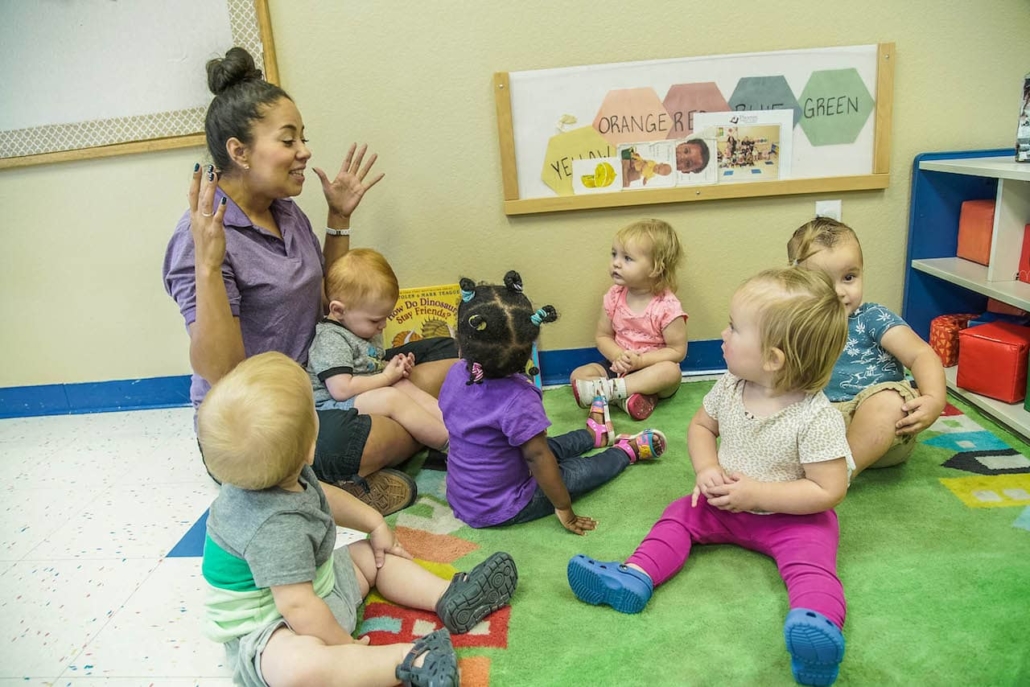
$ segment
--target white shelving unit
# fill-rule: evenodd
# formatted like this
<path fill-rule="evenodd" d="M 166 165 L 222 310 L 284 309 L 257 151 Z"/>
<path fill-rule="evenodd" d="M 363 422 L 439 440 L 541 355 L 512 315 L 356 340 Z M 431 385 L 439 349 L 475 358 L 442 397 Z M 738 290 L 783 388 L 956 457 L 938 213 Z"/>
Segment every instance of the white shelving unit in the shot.
<path fill-rule="evenodd" d="M 1022 403 L 1009 404 L 961 389 L 956 385 L 957 366 L 945 368 L 945 373 L 947 388 L 957 396 L 1014 430 L 1025 438 L 1030 438 L 1030 421 L 1029 414 L 1024 409 Z"/>
<path fill-rule="evenodd" d="M 928 154 L 932 159 L 919 159 L 913 180 L 912 217 L 910 228 L 910 280 L 913 270 L 981 295 L 1030 311 L 1030 284 L 1017 280 L 1025 225 L 1030 224 L 1030 164 L 1015 163 L 1013 156 L 1000 156 L 995 150 L 993 157 L 969 157 L 970 153 Z M 972 195 L 977 184 L 982 191 L 982 182 L 928 178 L 925 171 L 997 180 L 996 202 L 989 267 L 953 256 L 957 239 L 958 209 L 966 188 Z M 957 366 L 945 369 L 947 386 L 951 392 L 1014 430 L 1025 438 L 1030 439 L 1030 412 L 1025 411 L 1022 403 L 1008 404 L 961 389 L 956 384 Z M 910 299 L 906 295 L 906 308 L 921 320 L 946 312 L 949 305 L 946 289 L 928 284 L 924 277 L 922 289 Z"/>
<path fill-rule="evenodd" d="M 1025 310 L 1030 310 L 1030 283 L 1019 281 L 991 281 L 987 279 L 988 267 L 960 258 L 913 259 L 910 264 L 913 268 Z"/>

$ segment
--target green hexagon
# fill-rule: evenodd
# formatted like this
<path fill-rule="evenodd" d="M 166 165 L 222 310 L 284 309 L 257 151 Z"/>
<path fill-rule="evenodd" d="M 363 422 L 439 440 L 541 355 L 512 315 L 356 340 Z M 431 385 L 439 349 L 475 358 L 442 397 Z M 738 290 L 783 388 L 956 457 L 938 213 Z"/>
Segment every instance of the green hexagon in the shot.
<path fill-rule="evenodd" d="M 811 75 L 799 99 L 802 115 L 800 126 L 813 146 L 854 143 L 874 108 L 874 102 L 856 69 L 855 68 L 815 71 Z"/>

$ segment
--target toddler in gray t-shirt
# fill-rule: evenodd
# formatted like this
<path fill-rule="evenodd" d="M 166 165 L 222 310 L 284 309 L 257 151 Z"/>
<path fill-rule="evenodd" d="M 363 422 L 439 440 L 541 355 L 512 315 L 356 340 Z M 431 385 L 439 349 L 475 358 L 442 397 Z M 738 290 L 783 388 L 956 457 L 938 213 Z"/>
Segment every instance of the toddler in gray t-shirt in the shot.
<path fill-rule="evenodd" d="M 307 369 L 313 390 L 316 407 L 320 410 L 356 408 L 359 413 L 389 417 L 398 423 L 421 444 L 446 453 L 448 445 L 448 435 L 437 400 L 407 379 L 415 363 L 413 354 L 396 355 L 386 362 L 381 333 L 398 300 L 399 285 L 393 270 L 382 255 L 371 249 L 353 249 L 334 262 L 326 276 L 326 292 L 329 303 L 328 314 L 317 325 L 309 352 Z"/>
<path fill-rule="evenodd" d="M 317 427 L 310 381 L 302 368 L 284 354 L 269 352 L 247 359 L 212 387 L 198 411 L 198 434 L 207 468 L 223 485 L 209 512 L 202 570 L 209 589 L 203 626 L 207 637 L 224 644 L 235 681 L 245 685 L 278 685 L 304 674 L 310 684 L 379 684 L 394 678 L 406 685 L 458 684 L 457 659 L 449 634 L 468 632 L 486 616 L 509 603 L 517 583 L 517 570 L 509 554 L 497 552 L 469 571 L 446 581 L 415 563 L 378 512 L 339 488 L 320 484 L 312 471 Z M 437 613 L 443 627 L 413 642 L 372 648 L 367 637 L 353 639 L 358 608 L 373 586 L 385 599 Z M 342 547 L 335 547 L 337 524 L 368 533 L 368 539 Z M 315 636 L 320 642 L 297 641 L 300 636 Z"/>

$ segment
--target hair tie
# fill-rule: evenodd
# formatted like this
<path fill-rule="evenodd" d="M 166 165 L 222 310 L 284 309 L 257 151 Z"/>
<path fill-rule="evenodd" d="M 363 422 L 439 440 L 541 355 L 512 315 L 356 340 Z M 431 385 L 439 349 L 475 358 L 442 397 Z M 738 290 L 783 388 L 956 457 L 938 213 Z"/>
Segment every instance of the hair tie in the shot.
<path fill-rule="evenodd" d="M 548 314 L 544 308 L 539 308 L 531 317 L 532 323 L 538 327 L 545 321 Z"/>
<path fill-rule="evenodd" d="M 469 379 L 466 383 L 466 385 L 470 385 L 474 383 L 479 384 L 483 383 L 484 375 L 482 367 L 477 361 L 470 366 L 470 375 Z"/>
<path fill-rule="evenodd" d="M 468 291 L 461 288 L 461 297 L 463 302 L 469 302 L 475 295 L 475 291 L 473 290 Z"/>
<path fill-rule="evenodd" d="M 520 275 L 516 270 L 511 270 L 505 274 L 504 281 L 505 286 L 508 290 L 522 293 L 523 289 L 522 280 Z"/>
<path fill-rule="evenodd" d="M 474 314 L 467 319 L 469 324 L 475 331 L 484 331 L 487 327 L 487 321 L 482 315 Z"/>

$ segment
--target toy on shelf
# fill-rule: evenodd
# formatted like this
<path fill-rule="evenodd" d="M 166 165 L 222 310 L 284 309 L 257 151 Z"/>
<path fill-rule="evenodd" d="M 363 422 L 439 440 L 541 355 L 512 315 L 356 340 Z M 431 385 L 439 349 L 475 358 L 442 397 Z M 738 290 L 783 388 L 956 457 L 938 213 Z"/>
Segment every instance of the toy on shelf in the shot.
<path fill-rule="evenodd" d="M 970 321 L 978 315 L 974 314 L 949 314 L 939 316 L 930 321 L 930 329 L 929 344 L 940 358 L 944 367 L 950 367 L 957 364 L 959 351 L 959 334 L 961 330 L 965 329 Z"/>
<path fill-rule="evenodd" d="M 994 220 L 995 206 L 995 200 L 968 200 L 961 204 L 958 235 L 957 256 L 987 266 L 989 262 Z"/>
<path fill-rule="evenodd" d="M 959 346 L 958 369 L 956 384 L 962 389 L 1008 403 L 1022 402 L 1026 395 L 1028 355 L 1030 351 L 1030 327 L 1020 326 L 1004 322 L 994 322 L 978 326 L 966 328 L 959 332 Z"/>

